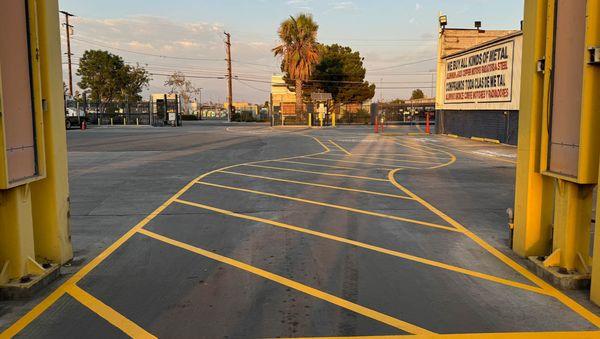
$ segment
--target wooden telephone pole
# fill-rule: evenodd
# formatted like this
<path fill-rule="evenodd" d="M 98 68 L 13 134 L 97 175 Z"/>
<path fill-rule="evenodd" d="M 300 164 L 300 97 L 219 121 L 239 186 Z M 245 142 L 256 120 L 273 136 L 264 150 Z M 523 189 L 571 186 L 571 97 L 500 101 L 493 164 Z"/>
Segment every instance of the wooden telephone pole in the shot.
<path fill-rule="evenodd" d="M 64 11 L 59 12 L 65 15 L 65 27 L 66 31 L 67 49 L 68 66 L 69 76 L 69 93 L 72 98 L 73 94 L 73 90 L 72 73 L 72 57 L 70 39 L 71 34 L 71 30 L 73 26 L 69 24 L 69 18 L 74 16 L 74 15 L 68 12 Z"/>
<path fill-rule="evenodd" d="M 232 113 L 233 105 L 232 80 L 232 71 L 231 48 L 231 34 L 226 32 L 223 32 L 227 38 L 226 42 L 227 58 L 228 83 L 228 122 L 231 122 Z"/>

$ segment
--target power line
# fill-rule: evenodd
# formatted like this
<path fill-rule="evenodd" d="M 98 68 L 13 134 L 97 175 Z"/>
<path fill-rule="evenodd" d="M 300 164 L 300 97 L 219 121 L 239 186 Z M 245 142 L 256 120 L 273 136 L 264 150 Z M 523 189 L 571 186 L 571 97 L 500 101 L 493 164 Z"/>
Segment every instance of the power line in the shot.
<path fill-rule="evenodd" d="M 242 80 L 236 78 L 235 80 L 236 80 L 247 87 L 248 87 L 255 90 L 267 93 L 268 93 L 272 92 L 270 90 L 266 90 L 255 87 L 249 84 Z"/>
<path fill-rule="evenodd" d="M 371 72 L 384 70 L 401 67 L 422 63 L 430 61 L 437 60 L 437 57 L 432 58 L 424 59 L 406 63 L 396 65 L 385 67 L 380 68 L 370 69 Z"/>
<path fill-rule="evenodd" d="M 83 39 L 72 37 L 72 39 L 81 42 L 97 46 L 119 51 L 136 54 L 167 59 L 183 60 L 196 61 L 224 61 L 224 59 L 212 58 L 199 58 L 181 57 L 171 56 L 156 54 L 148 53 L 133 51 L 116 47 L 110 46 L 102 43 L 89 41 Z"/>

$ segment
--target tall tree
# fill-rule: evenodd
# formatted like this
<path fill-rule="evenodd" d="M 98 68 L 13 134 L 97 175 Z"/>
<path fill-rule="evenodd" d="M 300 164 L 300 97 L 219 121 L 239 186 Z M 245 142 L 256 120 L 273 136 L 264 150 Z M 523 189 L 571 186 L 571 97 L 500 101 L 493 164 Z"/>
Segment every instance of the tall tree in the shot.
<path fill-rule="evenodd" d="M 363 59 L 358 52 L 354 52 L 351 48 L 333 44 L 333 45 L 320 45 L 320 59 L 308 83 L 307 90 L 311 92 L 324 92 L 332 94 L 332 98 L 338 108 L 340 104 L 355 103 L 361 103 L 372 98 L 375 94 L 375 85 L 364 80 L 366 73 L 363 63 Z"/>
<path fill-rule="evenodd" d="M 166 80 L 164 85 L 170 88 L 170 93 L 177 93 L 181 97 L 183 104 L 183 109 L 186 114 L 190 113 L 189 112 L 189 104 L 191 101 L 192 97 L 200 92 L 200 89 L 195 87 L 190 80 L 187 80 L 184 74 L 180 72 L 175 72 Z"/>
<path fill-rule="evenodd" d="M 313 19 L 312 15 L 308 14 L 300 14 L 295 17 L 291 17 L 281 23 L 278 33 L 281 44 L 273 49 L 275 56 L 282 56 L 283 58 L 281 69 L 291 80 L 295 81 L 296 105 L 296 112 L 297 116 L 301 116 L 303 109 L 303 81 L 309 80 L 314 67 L 319 59 L 319 55 L 317 37 L 318 26 Z"/>
<path fill-rule="evenodd" d="M 86 50 L 79 62 L 79 66 L 76 74 L 82 78 L 77 85 L 83 90 L 90 95 L 90 99 L 99 103 L 99 109 L 102 113 L 106 106 L 115 100 L 121 100 L 126 99 L 137 100 L 144 87 L 148 85 L 150 79 L 148 73 L 142 68 L 138 66 L 134 67 L 126 65 L 121 57 L 102 50 Z"/>
<path fill-rule="evenodd" d="M 151 78 L 147 70 L 143 68 L 138 65 L 134 66 L 126 65 L 122 70 L 122 85 L 120 97 L 119 99 L 131 102 L 136 102 L 141 100 L 141 93 L 145 87 L 147 87 Z"/>
<path fill-rule="evenodd" d="M 413 100 L 417 99 L 421 99 L 425 98 L 425 96 L 424 92 L 420 89 L 416 89 L 412 91 L 412 94 L 410 99 Z"/>

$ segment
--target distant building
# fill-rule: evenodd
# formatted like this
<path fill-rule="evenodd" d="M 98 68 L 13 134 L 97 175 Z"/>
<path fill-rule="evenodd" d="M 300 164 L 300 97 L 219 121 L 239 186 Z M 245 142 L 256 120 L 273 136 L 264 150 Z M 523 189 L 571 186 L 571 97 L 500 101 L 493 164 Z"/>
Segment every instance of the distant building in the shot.
<path fill-rule="evenodd" d="M 271 79 L 271 94 L 272 110 L 274 114 L 295 115 L 296 96 L 295 92 L 290 91 L 287 86 L 284 80 L 282 75 L 273 75 Z"/>
<path fill-rule="evenodd" d="M 517 137 L 522 49 L 522 32 L 517 30 L 489 31 L 481 29 L 458 29 L 441 27 L 439 36 L 438 63 L 435 107 L 436 113 L 436 129 L 438 133 L 453 134 L 465 137 L 477 137 L 498 140 L 504 143 L 517 144 Z"/>
<path fill-rule="evenodd" d="M 255 104 L 253 104 L 246 102 L 232 102 L 234 109 L 235 107 L 235 112 L 239 114 L 245 113 L 246 114 L 251 114 L 251 116 L 255 119 L 259 117 L 259 106 Z M 225 110 L 228 110 L 229 104 L 226 102 L 223 106 Z"/>

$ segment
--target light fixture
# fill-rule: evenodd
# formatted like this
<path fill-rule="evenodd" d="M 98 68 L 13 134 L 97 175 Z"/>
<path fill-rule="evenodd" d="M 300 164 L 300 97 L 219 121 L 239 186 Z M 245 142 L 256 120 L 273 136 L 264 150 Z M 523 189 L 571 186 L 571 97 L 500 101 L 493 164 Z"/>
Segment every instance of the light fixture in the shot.
<path fill-rule="evenodd" d="M 440 16 L 439 17 L 439 23 L 441 28 L 445 28 L 448 22 L 447 20 L 447 16 L 446 15 L 442 15 Z"/>

